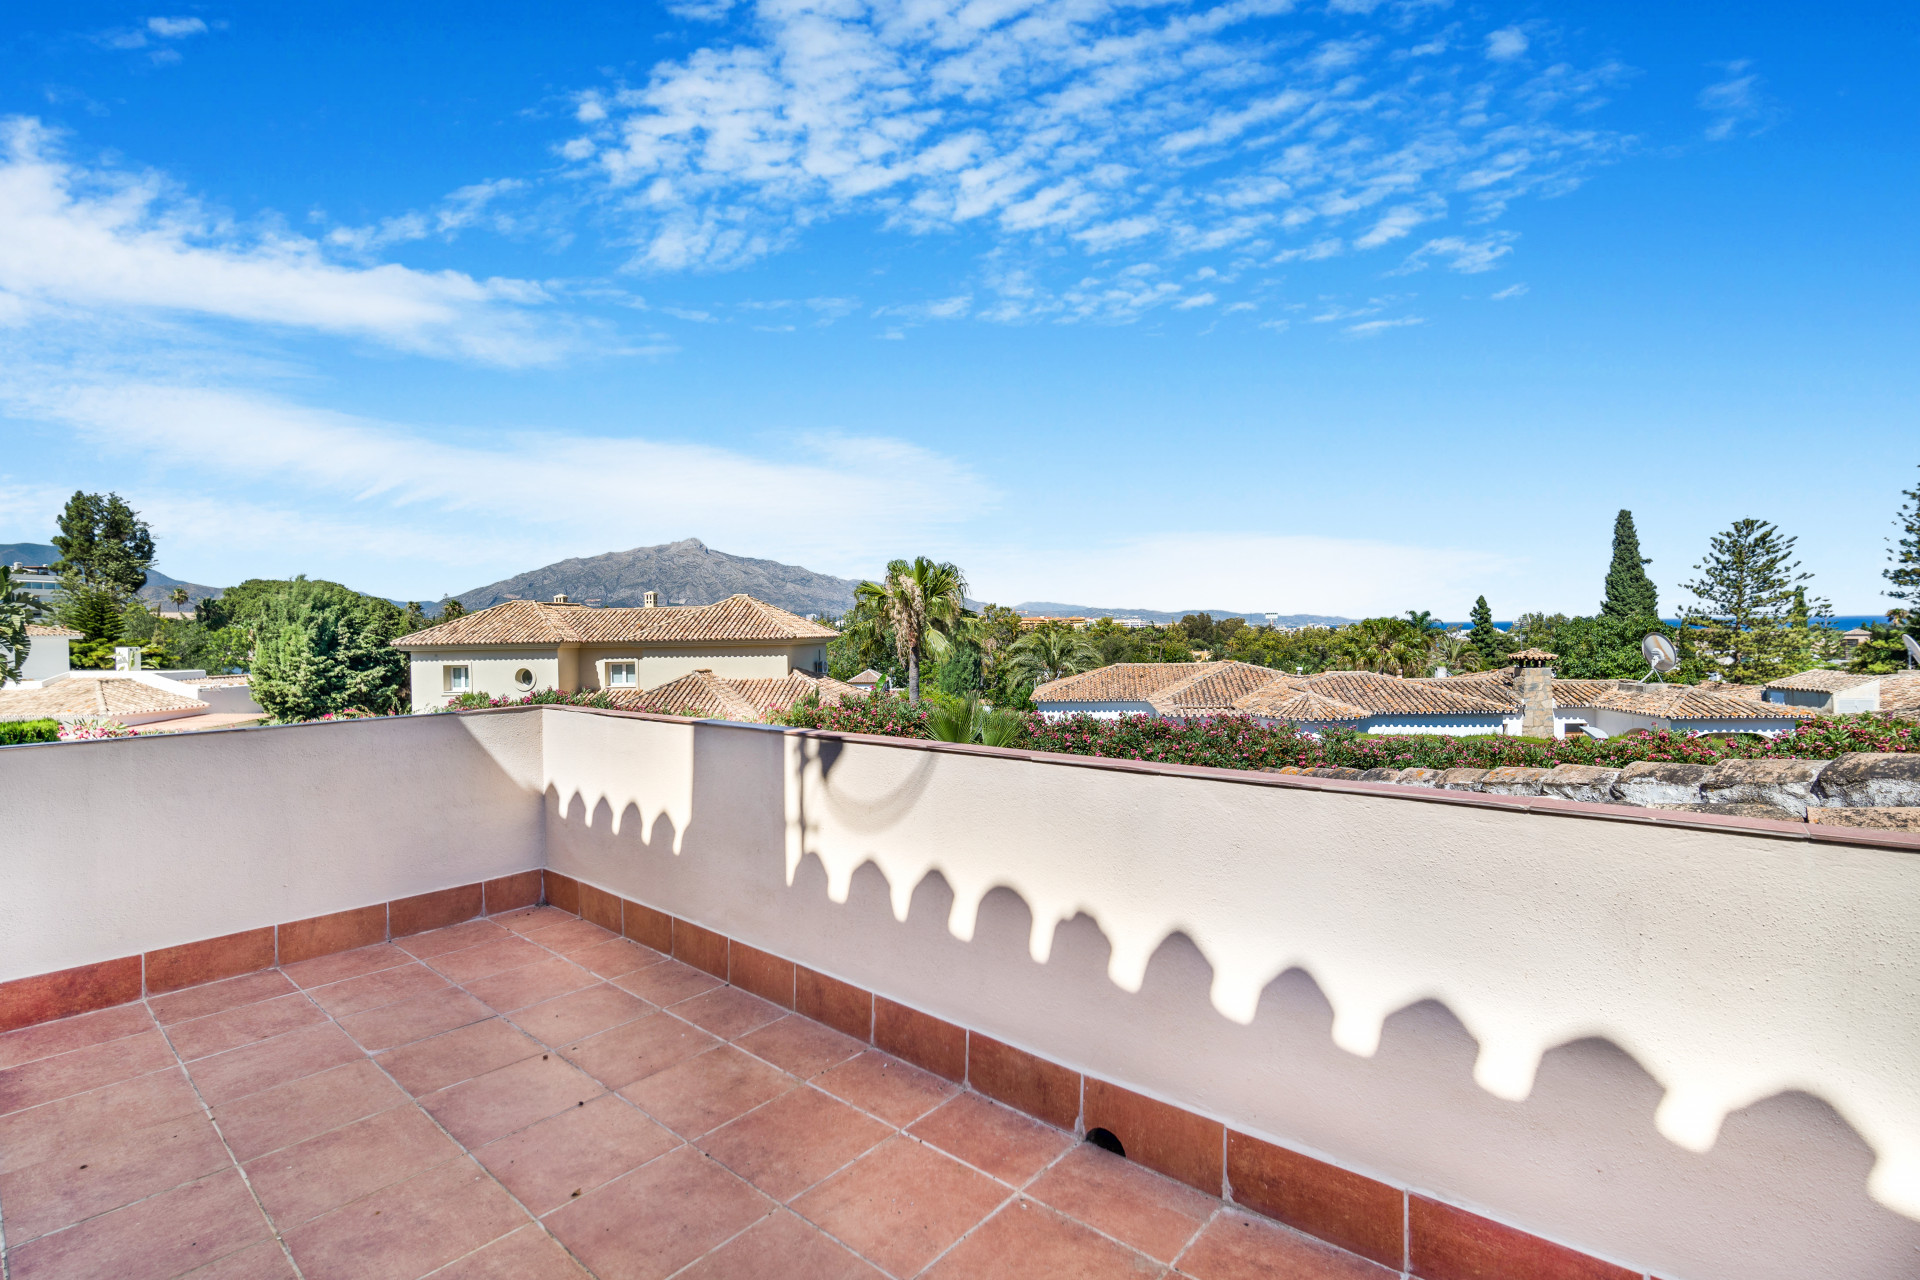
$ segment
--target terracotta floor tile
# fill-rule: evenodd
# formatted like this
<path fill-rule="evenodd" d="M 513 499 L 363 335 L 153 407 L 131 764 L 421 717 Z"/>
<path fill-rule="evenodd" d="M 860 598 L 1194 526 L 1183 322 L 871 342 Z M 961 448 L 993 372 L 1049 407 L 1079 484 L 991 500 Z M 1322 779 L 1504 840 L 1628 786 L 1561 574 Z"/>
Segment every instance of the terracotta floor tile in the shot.
<path fill-rule="evenodd" d="M 503 1019 L 492 1017 L 379 1055 L 376 1061 L 416 1098 L 543 1052 L 545 1047 Z"/>
<path fill-rule="evenodd" d="M 187 1274 L 182 1280 L 297 1280 L 297 1274 L 279 1242 L 271 1239 L 247 1247 Z"/>
<path fill-rule="evenodd" d="M 787 1210 L 779 1210 L 719 1248 L 681 1274 L 680 1280 L 790 1280 L 882 1280 L 882 1273 Z"/>
<path fill-rule="evenodd" d="M 1023 1185 L 1074 1143 L 1072 1136 L 968 1091 L 918 1121 L 908 1131 L 915 1136 L 1000 1179 L 1016 1186 Z"/>
<path fill-rule="evenodd" d="M 669 958 L 659 952 L 627 939 L 617 938 L 593 946 L 572 954 L 572 960 L 604 978 L 615 978 L 664 961 Z"/>
<path fill-rule="evenodd" d="M 0 1116 L 119 1082 L 171 1066 L 175 1060 L 162 1034 L 155 1029 L 39 1059 L 0 1072 Z"/>
<path fill-rule="evenodd" d="M 344 1018 L 353 1014 L 414 998 L 450 986 L 445 978 L 423 964 L 411 962 L 309 990 L 312 999 L 335 1018 Z"/>
<path fill-rule="evenodd" d="M 723 986 L 680 1002 L 674 1006 L 673 1013 L 724 1039 L 733 1039 L 785 1016 L 786 1010 L 733 986 Z"/>
<path fill-rule="evenodd" d="M 588 1275 L 539 1224 L 531 1224 L 497 1240 L 434 1274 L 431 1280 L 589 1280 Z"/>
<path fill-rule="evenodd" d="M 520 967 L 547 958 L 549 954 L 531 942 L 517 935 L 500 931 L 501 936 L 494 940 L 472 947 L 433 956 L 425 962 L 452 982 L 463 983 Z"/>
<path fill-rule="evenodd" d="M 153 1029 L 154 1021 L 144 1005 L 136 1002 L 19 1029 L 0 1036 L 0 1070 Z"/>
<path fill-rule="evenodd" d="M 610 1088 L 621 1088 L 718 1044 L 712 1036 L 678 1019 L 655 1014 L 563 1046 L 562 1053 Z"/>
<path fill-rule="evenodd" d="M 365 1197 L 281 1234 L 307 1280 L 413 1280 L 528 1223 L 525 1214 L 498 1185 L 470 1160 L 462 1157 Z"/>
<path fill-rule="evenodd" d="M 363 1058 L 365 1052 L 336 1024 L 329 1021 L 192 1062 L 187 1071 L 209 1106 L 216 1107 L 258 1091 Z"/>
<path fill-rule="evenodd" d="M 384 969 L 413 963 L 413 957 L 393 944 L 381 943 L 374 945 L 318 957 L 282 967 L 281 972 L 304 990 L 337 983 Z"/>
<path fill-rule="evenodd" d="M 362 1060 L 266 1089 L 214 1109 L 214 1116 L 237 1159 L 245 1162 L 273 1150 L 299 1142 L 408 1101 L 407 1095 L 370 1061 Z"/>
<path fill-rule="evenodd" d="M 15 1246 L 38 1236 L 231 1167 L 231 1160 L 213 1125 L 202 1116 L 184 1114 L 150 1127 L 126 1130 L 71 1146 L 54 1158 L 0 1176 L 0 1209 L 4 1209 L 7 1240 Z"/>
<path fill-rule="evenodd" d="M 8 1251 L 13 1280 L 76 1280 L 80 1277 L 170 1277 L 239 1250 L 269 1235 L 267 1224 L 236 1170 L 230 1169 L 87 1221 L 69 1231 L 54 1233 Z"/>
<path fill-rule="evenodd" d="M 388 1185 L 397 1183 L 460 1155 L 462 1150 L 416 1107 L 398 1106 L 249 1162 L 245 1170 L 263 1206 L 282 1232 Z"/>
<path fill-rule="evenodd" d="M 458 987 L 447 987 L 427 994 L 341 1018 L 338 1023 L 369 1052 L 376 1052 L 404 1045 L 494 1017 L 494 1011 Z"/>
<path fill-rule="evenodd" d="M 541 930 L 531 937 L 532 941 L 557 953 L 570 957 L 589 948 L 619 937 L 618 933 L 605 929 L 586 920 L 576 918 Z"/>
<path fill-rule="evenodd" d="M 184 1072 L 175 1067 L 0 1117 L 0 1174 L 33 1165 L 122 1132 L 154 1125 L 177 1116 L 201 1114 L 201 1105 Z"/>
<path fill-rule="evenodd" d="M 1200 1280 L 1392 1280 L 1398 1273 L 1267 1220 L 1229 1209 L 1222 1211 L 1178 1260 L 1176 1274 Z"/>
<path fill-rule="evenodd" d="M 657 1005 L 665 1007 L 720 986 L 720 980 L 705 972 L 675 960 L 668 960 L 623 976 L 616 980 L 615 984 Z"/>
<path fill-rule="evenodd" d="M 417 958 L 424 959 L 512 936 L 510 932 L 492 920 L 480 918 L 394 940 L 393 945 Z"/>
<path fill-rule="evenodd" d="M 883 1141 L 893 1129 L 810 1087 L 802 1086 L 706 1135 L 697 1145 L 775 1199 L 786 1202 Z"/>
<path fill-rule="evenodd" d="M 546 1226 L 601 1280 L 654 1280 L 671 1274 L 774 1210 L 771 1203 L 740 1180 L 688 1148 L 681 1148 L 556 1210 L 545 1219 Z"/>
<path fill-rule="evenodd" d="M 1051 1280 L 1154 1280 L 1167 1274 L 1166 1266 L 1105 1238 L 1085 1226 L 1024 1197 L 1001 1210 L 963 1240 L 926 1272 L 927 1280 L 990 1280 L 1019 1275 L 1044 1276 Z"/>
<path fill-rule="evenodd" d="M 1009 1194 L 1003 1185 L 912 1139 L 898 1135 L 795 1202 L 793 1209 L 896 1276 L 914 1275 L 994 1210 Z"/>
<path fill-rule="evenodd" d="M 804 1079 L 815 1075 L 864 1051 L 867 1046 L 863 1043 L 803 1016 L 788 1015 L 735 1040 L 740 1047 Z"/>
<path fill-rule="evenodd" d="M 469 1149 L 487 1143 L 565 1109 L 585 1105 L 603 1092 L 597 1083 L 555 1054 L 540 1054 L 421 1098 L 420 1104 Z"/>
<path fill-rule="evenodd" d="M 488 920 L 515 933 L 528 934 L 577 919 L 574 915 L 549 906 L 537 906 L 488 916 Z"/>
<path fill-rule="evenodd" d="M 1161 1261 L 1171 1262 L 1202 1227 L 1217 1206 L 1217 1200 L 1083 1141 L 1027 1188 L 1028 1194 L 1125 1242 Z"/>
<path fill-rule="evenodd" d="M 877 1050 L 871 1050 L 814 1078 L 813 1084 L 897 1126 L 907 1126 L 961 1092 L 957 1085 Z"/>
<path fill-rule="evenodd" d="M 155 1018 L 163 1025 L 186 1021 L 295 992 L 296 986 L 277 969 L 268 969 L 152 997 L 148 1001 Z"/>
<path fill-rule="evenodd" d="M 561 957 L 546 954 L 535 962 L 465 984 L 467 991 L 499 1012 L 509 1012 L 597 983 L 592 973 Z"/>
<path fill-rule="evenodd" d="M 521 1009 L 512 1016 L 512 1021 L 551 1046 L 564 1046 L 570 1041 L 583 1039 L 636 1019 L 654 1011 L 653 1005 L 606 982 L 597 984 Z"/>
<path fill-rule="evenodd" d="M 621 1094 L 682 1137 L 695 1138 L 796 1087 L 796 1078 L 728 1045 L 721 1045 L 627 1086 Z"/>
<path fill-rule="evenodd" d="M 302 993 L 295 993 L 231 1009 L 205 1017 L 173 1024 L 166 1029 L 167 1036 L 182 1059 L 188 1061 L 275 1037 L 300 1028 L 326 1022 L 326 1014 Z"/>
<path fill-rule="evenodd" d="M 474 1151 L 477 1158 L 536 1215 L 542 1215 L 678 1146 L 678 1139 L 615 1095 L 604 1095 L 586 1105 L 566 1110 Z"/>

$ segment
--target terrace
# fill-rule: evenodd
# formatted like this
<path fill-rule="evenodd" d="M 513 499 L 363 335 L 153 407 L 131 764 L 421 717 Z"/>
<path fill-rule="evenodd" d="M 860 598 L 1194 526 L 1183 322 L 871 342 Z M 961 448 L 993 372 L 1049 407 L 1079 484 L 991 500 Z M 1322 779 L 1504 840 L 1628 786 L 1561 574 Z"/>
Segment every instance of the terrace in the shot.
<path fill-rule="evenodd" d="M 1920 1252 L 1920 867 L 1909 835 L 917 743 L 561 707 L 0 749 L 0 1228 L 8 1277 L 1038 1276 L 1719 1278 L 1911 1275 Z"/>

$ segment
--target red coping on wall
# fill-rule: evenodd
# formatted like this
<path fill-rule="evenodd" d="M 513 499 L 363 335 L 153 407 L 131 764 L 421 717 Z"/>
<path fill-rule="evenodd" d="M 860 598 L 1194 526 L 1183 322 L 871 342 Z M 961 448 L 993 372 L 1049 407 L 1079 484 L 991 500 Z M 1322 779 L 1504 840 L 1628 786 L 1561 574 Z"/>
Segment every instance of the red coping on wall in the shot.
<path fill-rule="evenodd" d="M 552 871 L 534 869 L 496 879 L 0 983 L 0 1033 L 240 974 L 352 949 L 473 918 L 545 903 L 600 925 L 1062 1129 L 1081 1134 L 1099 1127 L 1116 1135 L 1130 1160 L 1421 1280 L 1631 1280 L 1640 1275 L 1506 1225 L 1232 1130 L 1219 1122 L 1071 1069 L 707 929 Z"/>

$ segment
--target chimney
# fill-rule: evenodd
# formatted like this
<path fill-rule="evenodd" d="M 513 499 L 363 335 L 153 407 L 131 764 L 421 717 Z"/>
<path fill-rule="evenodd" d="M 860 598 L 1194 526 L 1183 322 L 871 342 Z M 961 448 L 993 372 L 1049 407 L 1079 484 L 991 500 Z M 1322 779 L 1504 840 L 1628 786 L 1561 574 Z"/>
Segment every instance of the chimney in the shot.
<path fill-rule="evenodd" d="M 657 591 L 647 591 L 643 593 L 642 608 L 656 608 L 659 604 L 659 599 Z"/>
<path fill-rule="evenodd" d="M 553 595 L 552 603 L 559 605 L 564 605 L 569 603 L 569 598 L 567 594 L 563 593 Z"/>
<path fill-rule="evenodd" d="M 1522 708 L 1521 736 L 1551 739 L 1555 737 L 1553 685 L 1554 675 L 1552 665 L 1558 655 L 1536 648 L 1527 648 L 1509 656 L 1517 666 L 1517 682 Z"/>

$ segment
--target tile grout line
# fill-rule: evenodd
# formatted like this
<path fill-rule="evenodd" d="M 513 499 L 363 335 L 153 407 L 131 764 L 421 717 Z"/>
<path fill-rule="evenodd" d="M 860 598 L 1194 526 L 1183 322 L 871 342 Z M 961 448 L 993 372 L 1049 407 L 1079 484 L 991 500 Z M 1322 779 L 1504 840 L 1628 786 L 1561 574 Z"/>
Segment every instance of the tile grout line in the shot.
<path fill-rule="evenodd" d="M 267 1211 L 245 1168 L 239 1160 L 212 1109 L 168 1032 L 151 1008 L 150 997 L 143 991 L 141 1002 L 154 1022 L 169 1050 L 174 1054 L 177 1066 L 199 1104 L 208 1123 L 219 1139 L 233 1168 L 240 1178 L 264 1223 L 268 1226 L 272 1240 L 278 1245 L 296 1277 L 304 1277 L 305 1273 L 293 1257 L 276 1221 Z M 301 989 L 300 993 L 303 997 L 307 994 Z M 306 997 L 312 1005 L 311 997 Z"/>

